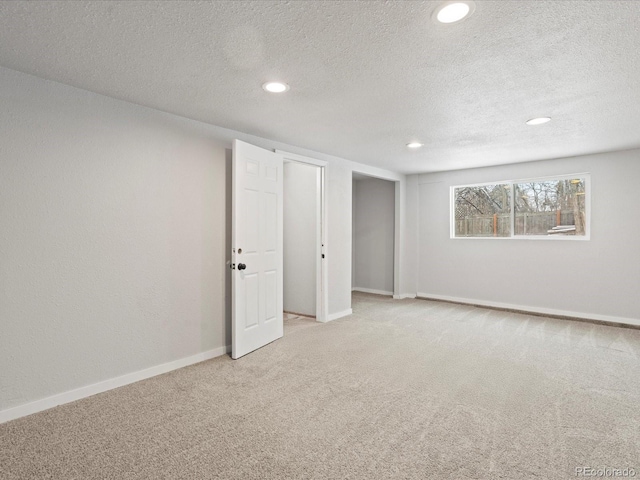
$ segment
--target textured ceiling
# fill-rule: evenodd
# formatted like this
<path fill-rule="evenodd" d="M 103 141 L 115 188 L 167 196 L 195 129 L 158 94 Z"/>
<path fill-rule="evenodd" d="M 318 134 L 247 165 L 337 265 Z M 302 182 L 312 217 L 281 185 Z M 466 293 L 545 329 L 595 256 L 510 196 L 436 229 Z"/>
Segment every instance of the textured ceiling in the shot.
<path fill-rule="evenodd" d="M 423 172 L 509 163 L 636 147 L 640 146 L 640 1 L 500 1 L 477 1 L 474 15 L 459 24 L 435 25 L 430 15 L 441 2 L 405 1 L 374 2 L 272 1 L 192 2 L 0 2 L 0 62 L 2 66 L 231 129 L 405 173 Z M 278 96 L 263 93 L 260 86 L 267 79 L 282 79 L 292 86 L 288 93 Z M 535 128 L 524 125 L 526 119 L 542 115 L 554 117 L 552 122 Z M 405 144 L 415 139 L 426 145 L 418 151 L 407 151 Z"/>

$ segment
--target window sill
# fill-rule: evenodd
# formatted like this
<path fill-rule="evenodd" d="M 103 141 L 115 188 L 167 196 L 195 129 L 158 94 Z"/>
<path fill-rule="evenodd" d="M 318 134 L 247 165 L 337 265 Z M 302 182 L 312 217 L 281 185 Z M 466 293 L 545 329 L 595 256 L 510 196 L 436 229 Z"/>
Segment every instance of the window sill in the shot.
<path fill-rule="evenodd" d="M 455 240 L 531 240 L 554 241 L 590 241 L 590 235 L 581 236 L 545 235 L 516 235 L 518 236 L 502 237 L 495 237 L 491 236 L 481 237 L 480 236 L 474 237 L 470 236 L 466 237 L 460 237 L 450 236 L 450 239 Z"/>

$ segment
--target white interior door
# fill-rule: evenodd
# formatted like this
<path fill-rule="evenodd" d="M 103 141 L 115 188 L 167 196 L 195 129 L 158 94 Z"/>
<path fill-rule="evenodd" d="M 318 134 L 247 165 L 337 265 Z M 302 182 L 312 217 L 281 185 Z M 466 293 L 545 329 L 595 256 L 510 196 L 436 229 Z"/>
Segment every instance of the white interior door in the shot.
<path fill-rule="evenodd" d="M 283 333 L 283 156 L 234 139 L 233 148 L 232 240 L 232 358 L 236 359 L 282 337 Z"/>

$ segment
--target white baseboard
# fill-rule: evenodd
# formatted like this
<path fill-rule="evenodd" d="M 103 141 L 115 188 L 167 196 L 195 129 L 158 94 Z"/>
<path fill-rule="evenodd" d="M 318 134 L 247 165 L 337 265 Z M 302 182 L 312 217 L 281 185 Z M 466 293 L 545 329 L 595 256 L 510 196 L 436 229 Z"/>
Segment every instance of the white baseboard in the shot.
<path fill-rule="evenodd" d="M 374 294 L 392 296 L 394 292 L 380 290 L 365 288 L 358 287 L 354 287 L 353 286 L 352 291 L 356 291 L 358 292 Z"/>
<path fill-rule="evenodd" d="M 403 294 L 395 295 L 394 293 L 393 298 L 394 299 L 404 299 L 408 298 L 410 299 L 414 299 L 416 298 L 416 294 L 409 293 L 405 293 Z"/>
<path fill-rule="evenodd" d="M 416 297 L 424 299 L 441 300 L 464 304 L 475 305 L 503 309 L 520 311 L 524 313 L 530 312 L 536 314 L 556 316 L 579 319 L 593 320 L 599 322 L 637 326 L 640 326 L 640 319 L 613 316 L 580 312 L 562 310 L 520 305 L 471 299 L 458 297 L 423 293 L 418 292 Z"/>
<path fill-rule="evenodd" d="M 327 318 L 326 322 L 332 321 L 352 314 L 352 309 L 347 309 L 349 310 L 344 310 L 344 311 L 331 314 L 328 315 Z"/>
<path fill-rule="evenodd" d="M 0 411 L 0 424 L 12 420 L 84 398 L 113 389 L 175 370 L 223 355 L 231 351 L 231 346 L 226 346 L 200 353 L 195 355 L 134 372 L 58 394 L 25 404 Z"/>

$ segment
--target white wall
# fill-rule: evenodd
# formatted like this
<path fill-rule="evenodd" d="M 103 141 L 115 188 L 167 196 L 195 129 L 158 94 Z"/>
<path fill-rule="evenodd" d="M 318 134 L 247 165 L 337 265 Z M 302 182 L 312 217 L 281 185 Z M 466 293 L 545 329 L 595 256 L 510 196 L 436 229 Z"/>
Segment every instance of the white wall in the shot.
<path fill-rule="evenodd" d="M 354 180 L 353 205 L 353 252 L 352 256 L 354 268 L 353 281 L 353 288 L 393 294 L 394 288 L 394 247 L 395 225 L 395 186 L 394 182 L 373 178 Z"/>
<path fill-rule="evenodd" d="M 284 298 L 284 311 L 316 316 L 316 258 L 317 240 L 319 232 L 318 203 L 318 197 L 317 193 L 320 169 L 316 167 L 294 162 L 289 162 L 284 165 Z"/>
<path fill-rule="evenodd" d="M 419 231 L 414 251 L 418 257 L 417 293 L 423 295 L 501 304 L 607 320 L 640 323 L 640 256 L 638 252 L 640 229 L 636 207 L 638 200 L 637 180 L 640 176 L 640 150 L 625 151 L 514 165 L 428 174 L 413 177 L 408 183 L 414 205 L 407 208 L 408 213 L 417 212 L 419 217 Z M 591 172 L 592 194 L 591 241 L 488 239 L 449 239 L 449 188 L 455 185 L 576 173 Z"/>
<path fill-rule="evenodd" d="M 351 312 L 351 181 L 353 169 L 405 182 L 403 176 L 336 157 L 171 115 L 0 67 L 0 312 L 0 421 L 7 409 L 194 355 L 223 352 L 230 343 L 230 271 L 226 264 L 230 249 L 230 147 L 234 138 L 268 149 L 279 149 L 329 162 L 325 170 L 327 202 L 327 261 L 330 319 Z"/>
<path fill-rule="evenodd" d="M 230 341 L 230 330 L 225 318 L 225 240 L 227 173 L 225 145 L 198 132 L 185 120 L 3 69 L 0 73 L 0 125 L 2 152 L 0 158 L 0 366 L 0 410 L 109 378 L 214 349 L 224 349 Z"/>

